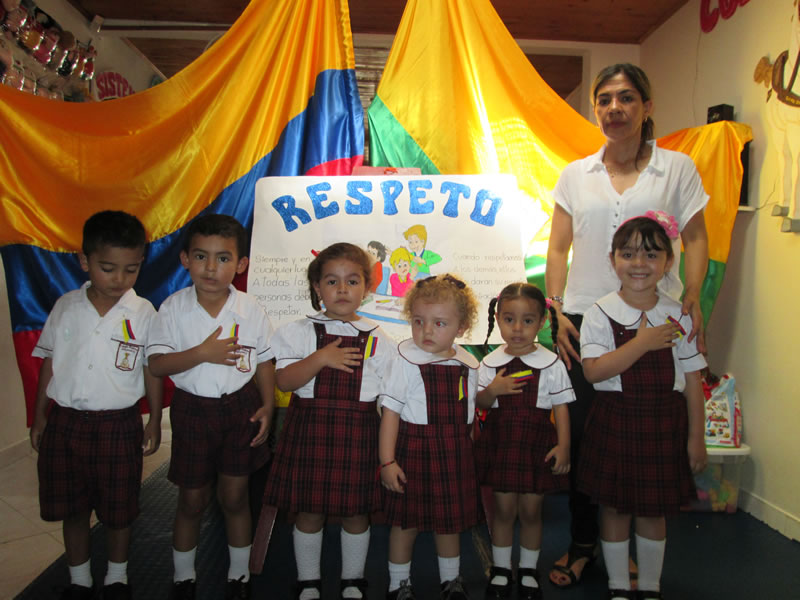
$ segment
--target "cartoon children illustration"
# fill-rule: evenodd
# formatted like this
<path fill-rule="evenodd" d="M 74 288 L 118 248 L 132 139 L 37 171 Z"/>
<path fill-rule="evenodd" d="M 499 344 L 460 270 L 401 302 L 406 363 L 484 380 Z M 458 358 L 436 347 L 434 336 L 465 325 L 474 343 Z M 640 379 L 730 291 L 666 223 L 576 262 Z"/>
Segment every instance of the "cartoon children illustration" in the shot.
<path fill-rule="evenodd" d="M 427 239 L 427 232 L 425 226 L 417 224 L 408 228 L 403 234 L 408 243 L 408 246 L 412 254 L 412 262 L 417 268 L 422 277 L 426 277 L 430 275 L 430 266 L 437 263 L 441 262 L 442 258 L 436 253 L 426 249 Z"/>
<path fill-rule="evenodd" d="M 413 286 L 415 278 L 418 272 L 418 267 L 413 261 L 413 255 L 406 247 L 400 247 L 393 251 L 390 257 L 390 263 L 395 272 L 390 277 L 391 295 L 400 298 L 404 297 L 407 291 Z"/>
<path fill-rule="evenodd" d="M 369 291 L 376 292 L 383 281 L 383 263 L 387 256 L 388 250 L 386 246 L 380 242 L 374 240 L 369 242 L 367 248 L 367 252 L 372 262 L 371 281 Z"/>

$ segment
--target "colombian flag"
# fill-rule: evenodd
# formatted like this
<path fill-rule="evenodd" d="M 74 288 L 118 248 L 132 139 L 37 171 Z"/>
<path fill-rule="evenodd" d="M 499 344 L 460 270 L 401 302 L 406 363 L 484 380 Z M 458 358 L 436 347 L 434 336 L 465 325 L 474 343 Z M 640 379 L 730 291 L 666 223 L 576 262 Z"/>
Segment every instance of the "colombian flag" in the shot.
<path fill-rule="evenodd" d="M 605 142 L 600 130 L 571 108 L 540 77 L 500 20 L 489 0 L 462 2 L 458 0 L 408 0 L 376 97 L 368 110 L 371 160 L 374 166 L 420 167 L 424 174 L 514 173 L 522 192 L 532 200 L 538 231 L 527 248 L 526 266 L 529 280 L 544 290 L 544 268 L 553 204 L 551 192 L 565 164 L 595 152 Z M 726 122 L 676 132 L 658 141 L 661 146 L 686 153 L 694 159 L 710 200 L 706 213 L 711 259 L 703 291 L 703 311 L 708 319 L 724 273 L 742 177 L 741 150 L 752 137 L 749 126 Z M 543 331 L 539 339 L 550 341 L 549 331 Z"/>
<path fill-rule="evenodd" d="M 103 103 L 79 104 L 57 103 L 0 86 L 0 171 L 2 207 L 0 242 L 7 281 L 14 341 L 31 419 L 39 363 L 29 356 L 54 301 L 65 292 L 78 287 L 86 279 L 74 253 L 80 248 L 82 227 L 87 216 L 104 209 L 126 210 L 142 219 L 151 241 L 135 290 L 158 306 L 167 295 L 191 283 L 178 262 L 182 230 L 197 214 L 222 213 L 234 216 L 249 229 L 252 225 L 255 181 L 263 176 L 349 174 L 363 159 L 363 114 L 357 89 L 347 0 L 252 0 L 232 28 L 196 61 L 165 83 L 132 96 Z"/>

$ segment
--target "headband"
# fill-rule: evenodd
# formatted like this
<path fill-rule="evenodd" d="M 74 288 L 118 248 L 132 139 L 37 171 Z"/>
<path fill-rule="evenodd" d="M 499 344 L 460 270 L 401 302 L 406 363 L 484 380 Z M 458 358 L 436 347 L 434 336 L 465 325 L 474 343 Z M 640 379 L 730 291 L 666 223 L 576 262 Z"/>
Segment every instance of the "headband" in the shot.
<path fill-rule="evenodd" d="M 664 211 L 660 210 L 649 210 L 643 214 L 645 215 L 628 219 L 621 224 L 623 225 L 636 218 L 647 218 L 652 220 L 659 224 L 665 231 L 670 240 L 676 240 L 679 236 L 678 224 L 675 218 Z"/>

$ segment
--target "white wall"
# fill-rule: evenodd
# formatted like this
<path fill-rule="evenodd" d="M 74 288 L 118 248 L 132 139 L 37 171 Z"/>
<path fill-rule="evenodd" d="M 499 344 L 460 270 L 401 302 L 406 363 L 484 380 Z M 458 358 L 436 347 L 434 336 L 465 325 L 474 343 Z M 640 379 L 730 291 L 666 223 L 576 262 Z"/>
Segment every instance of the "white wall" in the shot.
<path fill-rule="evenodd" d="M 714 373 L 732 372 L 736 378 L 744 414 L 744 439 L 752 448 L 752 458 L 744 465 L 740 506 L 791 538 L 800 539 L 800 397 L 798 393 L 800 321 L 796 307 L 800 296 L 800 234 L 780 233 L 780 220 L 769 213 L 779 194 L 776 188 L 777 158 L 767 123 L 766 87 L 753 81 L 756 64 L 763 55 L 774 61 L 777 55 L 788 48 L 794 0 L 762 0 L 741 5 L 729 20 L 720 19 L 713 31 L 702 34 L 699 23 L 700 0 L 692 0 L 644 42 L 641 48 L 641 64 L 654 84 L 656 109 L 654 119 L 660 133 L 705 123 L 707 107 L 722 103 L 734 105 L 736 119 L 752 126 L 754 137 L 751 149 L 750 204 L 759 208 L 751 213 L 740 212 L 736 220 L 725 281 L 708 327 L 709 363 Z"/>

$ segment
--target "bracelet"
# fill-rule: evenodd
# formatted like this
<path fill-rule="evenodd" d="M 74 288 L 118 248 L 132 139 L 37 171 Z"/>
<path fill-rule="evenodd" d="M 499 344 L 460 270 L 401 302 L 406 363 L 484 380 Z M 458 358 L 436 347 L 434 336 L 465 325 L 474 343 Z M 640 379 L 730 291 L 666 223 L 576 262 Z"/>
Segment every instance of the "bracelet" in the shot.
<path fill-rule="evenodd" d="M 376 471 L 376 480 L 380 480 L 380 474 L 383 468 L 384 468 L 392 464 L 396 463 L 395 459 L 392 460 L 383 464 L 380 464 Z"/>
<path fill-rule="evenodd" d="M 549 296 L 549 299 L 554 302 L 557 302 L 562 305 L 564 304 L 564 300 L 562 296 L 554 295 L 553 296 Z"/>

